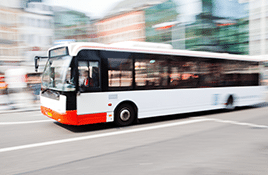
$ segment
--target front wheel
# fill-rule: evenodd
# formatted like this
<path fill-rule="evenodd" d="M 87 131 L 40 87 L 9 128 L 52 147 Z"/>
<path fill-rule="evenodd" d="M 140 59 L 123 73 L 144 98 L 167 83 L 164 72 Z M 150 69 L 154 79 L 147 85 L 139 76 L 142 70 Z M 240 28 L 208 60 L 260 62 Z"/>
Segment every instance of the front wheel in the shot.
<path fill-rule="evenodd" d="M 132 124 L 135 118 L 135 112 L 132 106 L 128 104 L 123 104 L 119 106 L 115 112 L 115 124 L 119 126 L 126 126 Z"/>

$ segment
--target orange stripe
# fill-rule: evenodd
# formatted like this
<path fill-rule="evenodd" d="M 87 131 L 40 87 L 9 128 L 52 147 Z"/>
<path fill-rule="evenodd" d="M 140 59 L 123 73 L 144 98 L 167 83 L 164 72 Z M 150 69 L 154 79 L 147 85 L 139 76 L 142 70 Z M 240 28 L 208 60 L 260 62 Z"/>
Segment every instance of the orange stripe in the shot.
<path fill-rule="evenodd" d="M 145 40 L 145 38 L 139 38 L 137 39 L 133 39 L 130 41 L 140 41 L 144 42 Z"/>
<path fill-rule="evenodd" d="M 106 122 L 106 113 L 87 114 L 81 115 L 77 115 L 77 110 L 66 111 L 65 113 L 59 113 L 43 106 L 41 106 L 41 110 L 42 114 L 59 122 L 64 124 L 73 125 L 84 125 L 88 124 L 101 123 Z"/>
<path fill-rule="evenodd" d="M 10 27 L 6 27 L 0 26 L 0 30 L 13 32 L 17 33 L 19 31 L 16 29 L 14 29 Z"/>
<path fill-rule="evenodd" d="M 127 26 L 120 28 L 116 29 L 103 32 L 99 32 L 99 36 L 107 36 L 115 34 L 120 34 L 124 32 L 135 30 L 135 31 L 138 30 L 143 29 L 145 28 L 145 24 L 143 23 L 138 23 L 140 24 L 136 24 L 128 26 Z"/>
<path fill-rule="evenodd" d="M 175 25 L 168 25 L 170 26 L 165 26 L 156 28 L 156 30 L 161 30 L 168 29 L 174 26 Z"/>
<path fill-rule="evenodd" d="M 144 11 L 136 11 L 132 12 L 129 12 L 116 16 L 102 20 L 96 23 L 99 24 L 100 24 L 111 21 L 122 18 L 126 16 L 137 15 L 144 14 Z"/>
<path fill-rule="evenodd" d="M 19 10 L 15 10 L 11 8 L 2 8 L 1 6 L 0 11 L 9 12 L 17 14 L 21 13 Z"/>

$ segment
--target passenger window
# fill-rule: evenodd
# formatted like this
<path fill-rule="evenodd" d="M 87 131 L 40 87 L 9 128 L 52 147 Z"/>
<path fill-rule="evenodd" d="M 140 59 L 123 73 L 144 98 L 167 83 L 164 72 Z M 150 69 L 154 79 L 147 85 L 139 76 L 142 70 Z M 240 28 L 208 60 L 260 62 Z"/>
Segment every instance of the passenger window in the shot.
<path fill-rule="evenodd" d="M 219 62 L 208 60 L 201 59 L 201 60 L 199 63 L 199 71 L 200 76 L 199 87 L 219 87 L 221 84 L 221 79 L 223 78 L 221 74 L 221 67 Z"/>
<path fill-rule="evenodd" d="M 108 58 L 108 73 L 109 87 L 131 87 L 132 85 L 133 78 L 132 77 L 132 59 L 128 58 Z"/>
<path fill-rule="evenodd" d="M 200 77 L 200 76 L 198 73 L 198 63 L 195 61 L 189 58 L 186 58 L 174 57 L 174 59 L 172 59 L 170 63 L 171 67 L 170 80 L 170 86 L 173 88 L 193 88 L 197 87 L 198 81 Z"/>
<path fill-rule="evenodd" d="M 99 64 L 97 61 L 79 61 L 78 63 L 79 81 L 79 86 L 82 91 L 84 91 L 88 88 L 93 87 L 97 88 L 100 87 Z"/>
<path fill-rule="evenodd" d="M 169 77 L 167 60 L 166 56 L 162 56 L 156 55 L 158 56 L 147 54 L 141 54 L 143 55 L 138 56 L 135 62 L 135 80 L 137 89 L 142 88 L 148 89 L 153 88 L 158 88 L 167 87 L 169 83 Z"/>

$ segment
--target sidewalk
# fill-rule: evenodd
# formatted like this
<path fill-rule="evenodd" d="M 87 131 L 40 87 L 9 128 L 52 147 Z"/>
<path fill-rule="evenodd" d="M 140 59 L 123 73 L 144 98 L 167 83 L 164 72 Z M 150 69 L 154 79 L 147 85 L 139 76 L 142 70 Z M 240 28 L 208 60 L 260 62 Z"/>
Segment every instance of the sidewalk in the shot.
<path fill-rule="evenodd" d="M 40 103 L 36 103 L 34 104 L 30 104 L 30 105 L 23 108 L 12 109 L 12 107 L 10 106 L 0 106 L 0 115 L 3 114 L 11 113 L 22 112 L 33 111 L 37 111 L 39 110 L 40 112 Z"/>
<path fill-rule="evenodd" d="M 3 114 L 19 112 L 34 111 L 40 110 L 40 101 L 36 99 L 36 101 L 34 101 L 34 96 L 32 96 L 32 94 L 26 91 L 24 92 L 16 93 L 12 93 L 8 95 L 4 94 L 5 95 L 0 95 L 0 115 Z"/>

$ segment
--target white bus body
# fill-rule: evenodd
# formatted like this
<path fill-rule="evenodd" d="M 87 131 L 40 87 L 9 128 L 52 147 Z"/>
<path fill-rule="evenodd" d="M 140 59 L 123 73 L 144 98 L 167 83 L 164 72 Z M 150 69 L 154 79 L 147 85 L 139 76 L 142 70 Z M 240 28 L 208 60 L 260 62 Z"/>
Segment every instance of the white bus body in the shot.
<path fill-rule="evenodd" d="M 265 101 L 264 95 L 265 87 L 260 85 L 248 86 L 209 87 L 195 88 L 171 88 L 149 89 L 107 90 L 102 90 L 104 81 L 102 84 L 99 91 L 95 90 L 91 92 L 83 92 L 76 88 L 75 94 L 71 95 L 66 89 L 59 93 L 55 89 L 51 88 L 51 93 L 49 88 L 42 87 L 41 98 L 41 109 L 43 114 L 60 122 L 65 124 L 76 125 L 81 125 L 105 122 L 115 122 L 120 125 L 128 125 L 132 123 L 134 119 L 128 120 L 132 116 L 132 112 L 137 119 L 160 116 L 209 110 L 221 109 L 230 107 L 254 105 Z M 58 48 L 66 47 L 68 50 L 68 56 L 74 57 L 78 57 L 79 52 L 84 50 L 88 51 L 92 50 L 105 51 L 115 51 L 128 52 L 142 54 L 149 54 L 175 56 L 189 56 L 192 58 L 199 57 L 197 58 L 245 61 L 259 62 L 254 57 L 212 53 L 189 51 L 184 51 L 168 49 L 158 49 L 147 48 L 142 49 L 128 48 L 118 48 L 108 45 L 92 43 L 72 43 L 67 45 L 55 47 L 49 50 L 54 50 Z M 255 69 L 251 72 L 260 72 Z M 104 68 L 100 66 L 102 72 Z M 71 105 L 75 106 L 70 108 Z M 111 82 L 108 80 L 108 84 Z"/>

